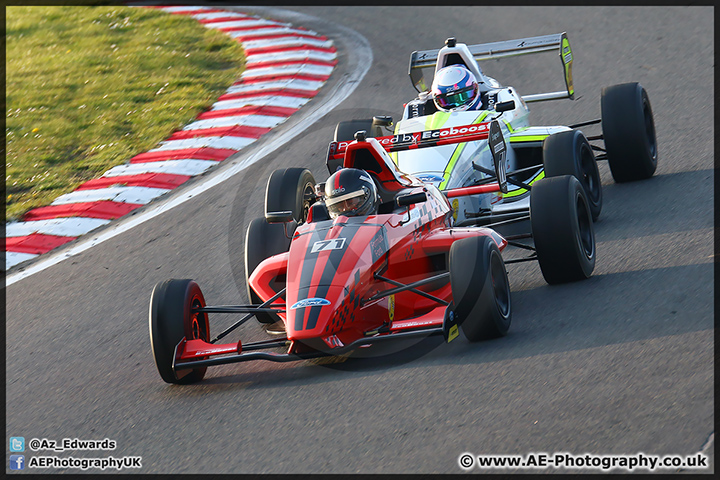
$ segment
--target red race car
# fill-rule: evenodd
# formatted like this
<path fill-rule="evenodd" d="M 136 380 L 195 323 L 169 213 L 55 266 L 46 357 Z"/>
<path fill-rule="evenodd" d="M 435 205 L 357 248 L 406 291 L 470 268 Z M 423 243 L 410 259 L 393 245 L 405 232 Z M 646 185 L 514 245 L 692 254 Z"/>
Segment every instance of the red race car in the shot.
<path fill-rule="evenodd" d="M 593 223 L 584 190 L 574 176 L 545 178 L 532 185 L 530 215 L 513 221 L 529 220 L 531 233 L 503 237 L 492 226 L 455 228 L 448 198 L 507 190 L 503 159 L 505 144 L 496 121 L 419 138 L 397 138 L 382 143 L 360 131 L 353 142 L 330 143 L 328 162 L 342 161 L 342 168 L 318 186 L 308 169 L 292 168 L 275 171 L 268 181 L 265 217 L 253 220 L 247 230 L 245 258 L 249 305 L 207 306 L 199 286 L 192 280 L 169 280 L 155 285 L 150 305 L 150 335 L 153 354 L 160 376 L 168 383 L 192 383 L 202 379 L 208 366 L 261 359 L 279 362 L 347 354 L 363 346 L 415 336 L 442 335 L 448 343 L 462 332 L 472 342 L 506 335 L 513 311 L 505 263 L 538 260 L 547 283 L 559 283 L 589 278 L 595 266 L 595 245 Z M 442 191 L 398 170 L 387 152 L 474 140 L 485 136 L 495 157 L 495 178 L 484 184 Z M 280 326 L 274 339 L 250 343 L 218 341 L 254 316 L 263 324 Z M 209 315 L 213 313 L 242 313 L 244 317 L 214 338 L 210 336 Z M 503 261 L 502 251 L 510 244 L 532 251 L 527 257 Z M 522 238 L 532 238 L 534 245 L 519 243 Z"/>

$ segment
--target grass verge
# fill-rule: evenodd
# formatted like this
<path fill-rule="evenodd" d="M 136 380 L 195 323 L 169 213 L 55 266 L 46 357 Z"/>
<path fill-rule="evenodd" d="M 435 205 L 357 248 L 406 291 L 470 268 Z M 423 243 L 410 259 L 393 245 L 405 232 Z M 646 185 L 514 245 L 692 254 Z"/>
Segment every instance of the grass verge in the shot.
<path fill-rule="evenodd" d="M 6 215 L 8 220 L 18 219 L 29 209 L 50 204 L 57 196 L 72 191 L 82 183 L 100 175 L 110 168 L 154 147 L 209 107 L 240 75 L 244 66 L 244 53 L 240 44 L 223 33 L 206 28 L 190 17 L 170 14 L 153 9 L 113 6 L 107 7 L 47 6 L 8 6 L 6 11 Z"/>

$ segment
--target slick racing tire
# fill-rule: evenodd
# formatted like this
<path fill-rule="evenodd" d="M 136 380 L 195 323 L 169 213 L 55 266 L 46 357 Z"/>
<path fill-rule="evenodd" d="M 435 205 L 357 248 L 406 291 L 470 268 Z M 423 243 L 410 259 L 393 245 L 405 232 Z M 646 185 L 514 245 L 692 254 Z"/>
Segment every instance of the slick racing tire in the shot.
<path fill-rule="evenodd" d="M 450 280 L 456 321 L 468 339 L 472 342 L 495 338 L 506 335 L 510 325 L 512 312 L 510 290 L 506 269 L 497 245 L 489 236 L 478 236 L 455 241 L 450 248 L 449 257 Z"/>
<path fill-rule="evenodd" d="M 207 367 L 196 368 L 191 370 L 180 370 L 177 375 L 172 368 L 176 346 L 184 338 L 188 340 L 199 339 L 209 342 L 210 334 L 208 317 L 206 313 L 193 313 L 191 309 L 207 305 L 198 284 L 193 281 L 186 279 L 171 279 L 157 284 L 153 290 L 150 303 L 149 322 L 151 346 L 157 368 L 163 380 L 168 383 L 175 384 L 188 384 L 203 380 Z"/>
<path fill-rule="evenodd" d="M 265 259 L 289 250 L 291 240 L 286 236 L 284 224 L 270 224 L 263 218 L 256 218 L 249 225 L 246 233 L 245 246 L 245 278 L 248 298 L 251 304 L 258 305 L 263 303 L 259 296 L 250 288 L 249 277 L 258 265 Z M 258 313 L 254 315 L 260 323 L 271 324 L 281 320 L 275 313 Z M 287 223 L 288 236 L 292 237 L 296 226 L 294 222 Z"/>
<path fill-rule="evenodd" d="M 373 119 L 363 120 L 353 120 L 340 122 L 336 127 L 334 135 L 334 142 L 354 141 L 356 132 L 362 130 L 366 131 L 366 137 L 374 137 L 379 136 L 379 128 L 373 127 Z M 342 168 L 342 159 L 337 159 L 335 160 L 328 160 L 327 165 L 328 170 L 331 175 L 337 171 L 337 169 Z"/>
<path fill-rule="evenodd" d="M 602 207 L 602 186 L 598 168 L 593 151 L 588 141 L 582 132 L 575 130 L 570 130 L 551 135 L 543 141 L 543 162 L 546 177 L 554 177 L 564 175 L 574 175 L 580 182 L 585 191 L 588 200 L 591 213 L 594 222 L 599 217 Z"/>
<path fill-rule="evenodd" d="M 530 213 L 531 229 L 538 260 L 543 276 L 548 284 L 556 284 L 580 280 L 590 277 L 594 269 L 596 256 L 596 249 L 593 224 L 586 194 L 580 183 L 574 176 L 567 175 L 556 177 L 546 178 L 536 182 L 531 191 L 530 204 Z"/>
<path fill-rule="evenodd" d="M 274 171 L 268 180 L 265 197 L 265 212 L 292 211 L 294 220 L 299 224 L 305 222 L 311 205 L 315 200 L 315 180 L 309 169 L 293 167 Z"/>
<path fill-rule="evenodd" d="M 355 139 L 355 132 L 362 130 L 366 131 L 366 137 L 373 137 L 380 136 L 379 127 L 374 127 L 372 119 L 366 119 L 357 120 L 353 120 L 340 122 L 336 127 L 334 137 L 334 141 L 351 141 Z"/>
<path fill-rule="evenodd" d="M 648 96 L 644 88 L 639 83 L 627 83 L 603 88 L 601 95 L 601 122 L 605 146 L 610 169 L 615 182 L 628 182 L 649 178 L 656 172 L 658 155 L 656 134 L 653 115 Z"/>

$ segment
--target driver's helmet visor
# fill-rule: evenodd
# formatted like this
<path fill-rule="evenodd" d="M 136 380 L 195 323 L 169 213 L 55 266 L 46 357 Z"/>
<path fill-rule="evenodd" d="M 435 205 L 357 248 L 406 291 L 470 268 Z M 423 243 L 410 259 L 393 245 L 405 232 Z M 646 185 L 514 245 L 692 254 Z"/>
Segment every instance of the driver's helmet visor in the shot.
<path fill-rule="evenodd" d="M 476 86 L 473 85 L 451 93 L 440 94 L 435 97 L 435 99 L 439 107 L 446 109 L 456 108 L 467 104 L 473 100 L 476 94 Z"/>
<path fill-rule="evenodd" d="M 341 215 L 351 215 L 366 201 L 367 192 L 363 189 L 354 191 L 332 198 L 326 198 L 325 202 L 329 213 L 330 217 L 334 219 Z"/>

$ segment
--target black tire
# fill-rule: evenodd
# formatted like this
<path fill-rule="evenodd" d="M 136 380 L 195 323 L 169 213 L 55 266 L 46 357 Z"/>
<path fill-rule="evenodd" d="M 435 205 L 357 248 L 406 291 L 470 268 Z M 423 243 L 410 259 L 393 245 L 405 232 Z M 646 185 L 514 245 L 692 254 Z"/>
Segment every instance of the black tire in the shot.
<path fill-rule="evenodd" d="M 550 285 L 580 280 L 590 277 L 595 266 L 596 250 L 593 225 L 586 195 L 580 183 L 573 175 L 558 176 L 537 181 L 531 190 L 530 207 L 531 228 L 539 264 L 544 278 Z"/>
<path fill-rule="evenodd" d="M 293 167 L 274 171 L 267 182 L 265 200 L 265 212 L 292 211 L 294 220 L 299 224 L 306 222 L 309 209 L 316 197 L 314 192 L 315 180 L 309 169 Z"/>
<path fill-rule="evenodd" d="M 512 313 L 510 290 L 506 269 L 497 245 L 489 236 L 478 236 L 455 241 L 450 248 L 449 257 L 450 279 L 456 320 L 467 338 L 473 342 L 505 336 L 510 326 Z"/>
<path fill-rule="evenodd" d="M 592 148 L 583 133 L 577 130 L 570 130 L 551 135 L 543 141 L 543 162 L 546 177 L 553 177 L 565 175 L 573 175 L 578 179 L 585 190 L 593 220 L 594 222 L 599 217 L 602 207 L 602 186 L 598 168 Z"/>
<path fill-rule="evenodd" d="M 351 141 L 355 139 L 355 132 L 362 130 L 366 131 L 366 137 L 376 137 L 380 127 L 374 127 L 372 119 L 365 120 L 365 119 L 357 120 L 353 120 L 340 122 L 336 127 L 334 135 L 334 141 Z"/>
<path fill-rule="evenodd" d="M 644 88 L 639 83 L 627 83 L 603 88 L 601 95 L 601 112 L 603 136 L 610 169 L 614 180 L 619 183 L 639 180 L 650 178 L 656 170 L 658 154 L 656 134 L 653 115 L 648 96 Z"/>
<path fill-rule="evenodd" d="M 255 306 L 263 303 L 250 286 L 249 277 L 258 265 L 267 258 L 288 251 L 291 240 L 285 235 L 285 224 L 270 224 L 263 218 L 256 218 L 249 225 L 246 233 L 245 246 L 245 276 L 248 299 Z M 278 315 L 271 313 L 258 313 L 254 316 L 260 323 L 271 324 L 281 320 Z M 291 223 L 287 225 L 288 235 L 292 236 L 295 225 Z"/>
<path fill-rule="evenodd" d="M 172 369 L 175 348 L 182 338 L 191 339 L 201 339 L 209 342 L 210 334 L 208 317 L 206 313 L 192 314 L 192 308 L 206 305 L 203 295 L 198 285 L 194 281 L 186 279 L 181 280 L 171 279 L 157 284 L 153 289 L 150 305 L 149 326 L 152 352 L 158 371 L 165 382 L 175 384 L 188 384 L 203 380 L 207 367 L 195 368 L 179 378 Z"/>

